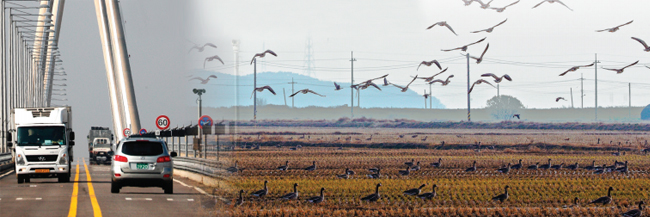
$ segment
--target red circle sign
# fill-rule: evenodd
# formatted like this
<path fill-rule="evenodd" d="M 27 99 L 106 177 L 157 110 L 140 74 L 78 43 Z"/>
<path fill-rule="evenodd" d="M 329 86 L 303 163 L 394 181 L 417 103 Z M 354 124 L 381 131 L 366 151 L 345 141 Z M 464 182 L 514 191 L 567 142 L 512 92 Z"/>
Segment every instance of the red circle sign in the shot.
<path fill-rule="evenodd" d="M 131 132 L 130 128 L 125 128 L 123 131 L 123 135 L 126 137 L 128 137 L 131 133 Z"/>
<path fill-rule="evenodd" d="M 164 115 L 161 115 L 156 118 L 156 125 L 160 130 L 164 130 L 169 128 L 170 126 L 170 120 L 168 116 Z"/>
<path fill-rule="evenodd" d="M 207 115 L 204 115 L 200 117 L 198 121 L 198 124 L 201 129 L 204 127 L 202 126 L 211 126 L 213 125 L 213 121 L 211 117 Z"/>

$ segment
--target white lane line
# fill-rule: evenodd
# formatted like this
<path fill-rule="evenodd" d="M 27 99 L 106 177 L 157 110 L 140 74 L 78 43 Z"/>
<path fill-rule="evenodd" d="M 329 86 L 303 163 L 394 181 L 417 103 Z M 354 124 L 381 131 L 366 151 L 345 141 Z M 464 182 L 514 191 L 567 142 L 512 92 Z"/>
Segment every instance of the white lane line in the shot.
<path fill-rule="evenodd" d="M 125 200 L 130 201 L 152 201 L 152 198 L 125 198 Z"/>
<path fill-rule="evenodd" d="M 125 198 L 125 200 L 130 201 L 133 199 L 131 198 Z"/>
<path fill-rule="evenodd" d="M 31 185 L 28 187 L 37 187 L 37 185 Z"/>
<path fill-rule="evenodd" d="M 23 200 L 23 198 L 16 198 L 16 200 Z"/>
<path fill-rule="evenodd" d="M 189 201 L 194 201 L 194 199 L 186 199 Z"/>
<path fill-rule="evenodd" d="M 42 200 L 42 198 L 16 198 L 16 201 L 20 201 L 33 200 Z"/>
<path fill-rule="evenodd" d="M 171 201 L 174 202 L 172 201 L 181 202 L 192 202 L 195 200 L 192 198 L 188 198 L 184 200 L 184 199 L 175 200 L 172 198 L 167 198 L 167 201 Z"/>
<path fill-rule="evenodd" d="M 172 198 L 167 198 L 167 201 L 174 201 L 174 199 Z"/>
<path fill-rule="evenodd" d="M 13 168 L 12 170 L 9 171 L 1 175 L 0 174 L 0 178 L 3 178 L 8 175 L 14 172 Z"/>
<path fill-rule="evenodd" d="M 145 198 L 145 200 L 150 201 L 153 199 L 151 198 Z"/>

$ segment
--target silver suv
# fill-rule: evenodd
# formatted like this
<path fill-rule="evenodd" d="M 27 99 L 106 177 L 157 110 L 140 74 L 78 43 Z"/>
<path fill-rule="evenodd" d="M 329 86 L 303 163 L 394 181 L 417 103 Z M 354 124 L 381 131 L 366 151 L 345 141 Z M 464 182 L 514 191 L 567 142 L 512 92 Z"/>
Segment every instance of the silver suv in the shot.
<path fill-rule="evenodd" d="M 157 139 L 147 138 L 124 138 L 116 146 L 111 164 L 111 193 L 118 193 L 123 186 L 148 187 L 162 187 L 165 194 L 173 194 L 173 163 L 171 158 L 177 156 L 176 152 L 168 153 L 166 142 Z"/>

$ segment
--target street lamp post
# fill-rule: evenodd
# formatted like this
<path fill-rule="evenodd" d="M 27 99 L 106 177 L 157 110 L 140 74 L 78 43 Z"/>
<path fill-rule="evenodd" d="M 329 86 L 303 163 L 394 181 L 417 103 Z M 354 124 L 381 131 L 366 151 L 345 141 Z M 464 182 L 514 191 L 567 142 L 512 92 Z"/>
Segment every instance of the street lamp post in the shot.
<path fill-rule="evenodd" d="M 195 89 L 197 88 L 193 89 L 193 93 L 198 95 L 198 115 L 197 120 L 199 120 L 202 115 L 202 99 L 201 97 L 203 93 L 207 93 L 205 89 Z M 198 134 L 199 138 L 198 144 L 201 144 L 201 138 L 203 137 L 202 130 L 201 126 L 197 126 Z M 194 151 L 195 155 L 196 158 L 196 151 Z"/>

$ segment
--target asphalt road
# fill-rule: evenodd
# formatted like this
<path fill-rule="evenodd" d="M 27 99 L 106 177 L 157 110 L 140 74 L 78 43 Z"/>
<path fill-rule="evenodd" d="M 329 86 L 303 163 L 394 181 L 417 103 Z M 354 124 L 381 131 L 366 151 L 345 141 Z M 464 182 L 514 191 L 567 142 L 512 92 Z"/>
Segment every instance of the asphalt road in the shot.
<path fill-rule="evenodd" d="M 78 173 L 76 172 L 77 164 L 73 164 L 73 174 L 69 183 L 58 183 L 56 178 L 50 179 L 31 179 L 30 183 L 18 184 L 15 175 L 12 170 L 0 174 L 0 216 L 132 216 L 200 216 L 205 214 L 201 207 L 201 201 L 205 201 L 210 199 L 192 188 L 181 185 L 177 181 L 188 183 L 189 181 L 175 177 L 174 188 L 174 194 L 164 194 L 162 188 L 154 187 L 149 188 L 123 187 L 119 194 L 111 194 L 110 189 L 110 170 L 108 165 L 90 165 L 78 160 Z"/>

